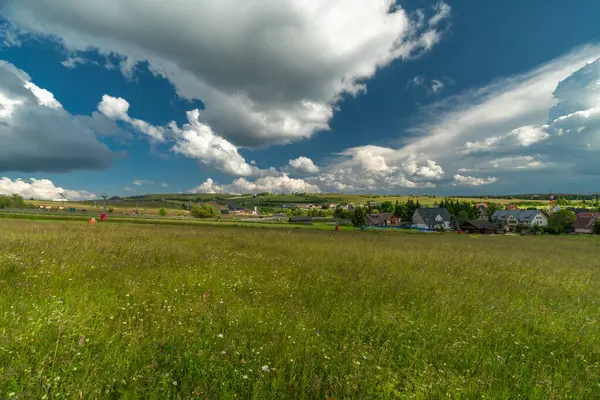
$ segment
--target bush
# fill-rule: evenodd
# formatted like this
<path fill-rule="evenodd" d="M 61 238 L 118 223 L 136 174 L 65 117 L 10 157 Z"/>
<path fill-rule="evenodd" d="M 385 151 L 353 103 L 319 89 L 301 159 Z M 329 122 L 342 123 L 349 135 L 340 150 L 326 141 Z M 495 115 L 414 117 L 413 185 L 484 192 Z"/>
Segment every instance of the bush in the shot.
<path fill-rule="evenodd" d="M 597 222 L 596 220 L 593 230 L 594 234 L 599 235 L 600 235 L 600 220 L 598 220 Z"/>
<path fill-rule="evenodd" d="M 108 210 L 109 213 L 111 213 L 115 210 L 114 209 L 113 207 L 109 207 Z"/>
<path fill-rule="evenodd" d="M 26 204 L 22 196 L 15 194 L 11 196 L 0 195 L 0 208 L 15 208 L 19 209 L 28 208 L 32 208 L 27 204 Z"/>
<path fill-rule="evenodd" d="M 214 206 L 206 204 L 204 204 L 200 206 L 193 206 L 191 210 L 191 215 L 195 218 L 209 218 L 214 217 L 218 215 L 218 213 Z"/>
<path fill-rule="evenodd" d="M 167 212 L 166 209 L 162 208 L 160 210 L 159 208 L 158 215 L 161 216 L 163 216 L 161 217 L 167 216 Z"/>

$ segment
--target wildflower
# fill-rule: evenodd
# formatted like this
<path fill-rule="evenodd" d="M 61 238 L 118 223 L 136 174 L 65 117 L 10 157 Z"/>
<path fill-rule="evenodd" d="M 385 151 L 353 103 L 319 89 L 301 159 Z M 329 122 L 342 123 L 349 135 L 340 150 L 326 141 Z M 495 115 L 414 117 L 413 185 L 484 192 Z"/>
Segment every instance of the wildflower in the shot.
<path fill-rule="evenodd" d="M 267 365 L 265 365 L 261 367 L 261 370 L 265 372 L 269 372 L 270 370 L 269 366 Z"/>
<path fill-rule="evenodd" d="M 9 397 L 11 397 L 15 396 L 15 392 L 10 392 L 9 395 Z"/>
<path fill-rule="evenodd" d="M 223 338 L 224 336 L 224 335 L 220 333 L 220 334 L 217 335 L 218 338 Z"/>
<path fill-rule="evenodd" d="M 358 361 L 354 362 L 357 364 L 355 365 L 360 365 L 360 362 Z"/>
<path fill-rule="evenodd" d="M 173 381 L 172 384 L 175 386 L 177 386 L 177 381 Z"/>
<path fill-rule="evenodd" d="M 248 375 L 243 375 L 243 379 L 248 379 Z"/>

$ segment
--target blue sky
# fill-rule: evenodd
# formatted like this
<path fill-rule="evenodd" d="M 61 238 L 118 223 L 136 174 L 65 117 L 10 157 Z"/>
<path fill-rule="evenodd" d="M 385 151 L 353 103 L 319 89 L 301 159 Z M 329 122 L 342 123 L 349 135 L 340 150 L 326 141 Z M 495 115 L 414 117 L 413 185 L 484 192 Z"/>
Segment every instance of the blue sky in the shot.
<path fill-rule="evenodd" d="M 298 191 L 465 194 L 544 192 L 595 192 L 600 164 L 600 61 L 600 27 L 594 17 L 600 12 L 598 2 L 577 0 L 565 4 L 537 1 L 401 1 L 390 8 L 390 1 L 333 0 L 312 6 L 300 1 L 256 1 L 243 8 L 231 0 L 219 2 L 179 0 L 166 13 L 158 1 L 133 0 L 124 6 L 117 0 L 54 0 L 51 5 L 39 0 L 6 0 L 0 7 L 1 26 L 0 121 L 0 193 L 20 193 L 28 197 L 50 198 L 63 191 L 73 198 L 91 198 L 102 192 L 120 195 L 165 192 L 287 192 Z"/>

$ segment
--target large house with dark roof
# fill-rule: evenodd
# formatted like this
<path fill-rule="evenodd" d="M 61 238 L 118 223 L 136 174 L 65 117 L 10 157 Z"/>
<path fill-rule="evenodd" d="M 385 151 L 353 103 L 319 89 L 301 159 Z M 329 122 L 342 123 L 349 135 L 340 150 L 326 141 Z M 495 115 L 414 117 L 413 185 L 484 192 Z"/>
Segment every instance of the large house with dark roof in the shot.
<path fill-rule="evenodd" d="M 533 209 L 531 210 L 500 210 L 495 212 L 492 216 L 492 221 L 496 221 L 504 224 L 510 228 L 515 228 L 519 226 L 523 228 L 531 228 L 534 226 L 544 227 L 548 225 L 548 218 L 539 210 Z"/>
<path fill-rule="evenodd" d="M 421 229 L 450 230 L 451 228 L 451 216 L 449 212 L 446 208 L 422 208 L 415 210 L 412 220 L 414 227 Z"/>
<path fill-rule="evenodd" d="M 594 230 L 595 223 L 600 219 L 600 213 L 595 213 L 590 215 L 578 215 L 576 221 L 572 224 L 571 229 L 572 227 L 574 233 L 579 234 L 592 234 Z"/>

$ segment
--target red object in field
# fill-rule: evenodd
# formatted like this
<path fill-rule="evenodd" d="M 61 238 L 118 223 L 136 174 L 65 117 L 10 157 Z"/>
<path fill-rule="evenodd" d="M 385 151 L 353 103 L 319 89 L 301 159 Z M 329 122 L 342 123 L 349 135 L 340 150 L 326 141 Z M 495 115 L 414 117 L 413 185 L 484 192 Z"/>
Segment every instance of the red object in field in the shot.
<path fill-rule="evenodd" d="M 459 235 L 463 232 L 459 229 L 458 228 L 457 232 Z"/>
<path fill-rule="evenodd" d="M 103 222 L 107 220 L 107 217 L 105 213 L 102 213 L 101 216 L 101 221 L 103 221 Z"/>
<path fill-rule="evenodd" d="M 337 224 L 335 227 L 336 232 L 337 231 L 339 231 L 339 227 Z"/>

